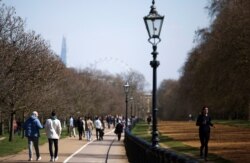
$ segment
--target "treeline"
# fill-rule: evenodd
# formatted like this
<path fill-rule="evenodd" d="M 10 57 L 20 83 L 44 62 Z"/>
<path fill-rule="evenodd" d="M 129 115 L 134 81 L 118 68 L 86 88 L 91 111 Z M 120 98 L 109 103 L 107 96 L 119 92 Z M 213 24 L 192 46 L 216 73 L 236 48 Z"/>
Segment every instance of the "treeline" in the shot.
<path fill-rule="evenodd" d="M 196 43 L 196 47 L 191 50 L 183 67 L 181 76 L 179 80 L 166 80 L 161 83 L 158 94 L 159 98 L 159 114 L 162 119 L 187 119 L 189 114 L 197 116 L 201 110 L 202 106 L 206 105 L 210 108 L 210 112 L 215 119 L 250 119 L 250 1 L 246 0 L 210 0 L 210 4 L 206 8 L 208 9 L 212 22 L 209 28 L 197 30 L 195 39 Z"/>
<path fill-rule="evenodd" d="M 41 35 L 37 34 L 33 31 L 27 31 L 25 28 L 25 23 L 20 17 L 16 16 L 14 8 L 5 5 L 0 1 L 0 125 L 0 135 L 7 125 L 11 135 L 13 131 L 13 120 L 18 120 L 23 121 L 29 116 L 31 112 L 35 110 L 39 112 L 39 118 L 43 121 L 50 116 L 51 111 L 56 110 L 58 117 L 62 120 L 67 118 L 71 115 L 76 116 L 89 116 L 113 114 L 125 115 L 125 94 L 123 88 L 125 81 L 129 81 L 131 88 L 130 95 L 140 103 L 144 102 L 142 98 L 145 83 L 145 79 L 143 75 L 137 72 L 130 72 L 117 75 L 106 74 L 100 71 L 91 69 L 76 70 L 72 68 L 68 68 L 64 65 L 59 57 L 52 51 L 48 42 L 43 39 Z"/>

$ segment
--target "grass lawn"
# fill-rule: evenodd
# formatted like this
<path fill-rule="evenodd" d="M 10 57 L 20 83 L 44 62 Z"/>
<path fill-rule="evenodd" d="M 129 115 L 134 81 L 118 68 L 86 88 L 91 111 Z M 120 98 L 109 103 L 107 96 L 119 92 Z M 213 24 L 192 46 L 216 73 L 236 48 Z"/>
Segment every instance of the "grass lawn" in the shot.
<path fill-rule="evenodd" d="M 0 137 L 0 157 L 6 156 L 8 155 L 15 154 L 25 149 L 27 149 L 28 144 L 27 139 L 26 137 L 22 138 L 22 136 L 14 135 L 12 142 L 9 142 L 9 136 L 10 135 L 6 134 Z M 45 132 L 43 128 L 41 131 L 40 129 L 41 135 L 41 136 L 39 140 L 39 144 L 41 145 L 47 142 L 48 140 L 45 134 Z M 61 138 L 65 138 L 67 135 L 67 131 L 65 128 L 62 132 L 62 134 Z M 1 140 L 2 139 L 4 140 Z"/>
<path fill-rule="evenodd" d="M 176 151 L 178 154 L 191 153 L 196 152 L 196 148 L 191 147 L 186 145 L 179 141 L 176 141 L 171 138 L 167 136 L 163 135 L 160 134 L 159 136 L 160 140 L 159 145 L 163 148 L 171 148 L 171 149 Z M 141 138 L 149 142 L 151 142 L 151 132 L 150 127 L 147 123 L 141 122 L 137 124 L 136 125 L 132 130 L 132 134 Z"/>
<path fill-rule="evenodd" d="M 250 121 L 242 120 L 215 120 L 212 122 L 219 124 L 221 124 L 226 125 L 239 127 L 250 128 Z"/>
<path fill-rule="evenodd" d="M 187 155 L 198 159 L 199 157 L 199 149 L 185 144 L 180 141 L 177 141 L 170 137 L 164 134 L 164 135 L 160 133 L 159 137 L 160 139 L 159 145 L 163 148 L 169 148 L 177 153 L 177 154 L 182 155 Z M 150 127 L 147 123 L 141 122 L 137 124 L 136 125 L 132 130 L 132 134 L 145 140 L 149 142 L 151 142 L 151 129 L 150 131 L 151 125 Z M 214 154 L 210 154 L 210 158 L 213 160 L 215 160 L 222 163 L 229 163 L 230 161 L 224 159 Z"/>

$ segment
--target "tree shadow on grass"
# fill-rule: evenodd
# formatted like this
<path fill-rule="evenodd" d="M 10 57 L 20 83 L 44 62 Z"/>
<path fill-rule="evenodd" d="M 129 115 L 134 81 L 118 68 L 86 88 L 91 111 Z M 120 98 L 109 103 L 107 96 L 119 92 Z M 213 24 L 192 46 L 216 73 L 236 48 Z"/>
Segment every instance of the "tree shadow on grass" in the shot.
<path fill-rule="evenodd" d="M 161 135 L 160 138 L 160 142 L 163 146 L 161 147 L 165 148 L 169 148 L 175 152 L 179 154 L 185 155 L 185 156 L 189 157 L 194 158 L 200 161 L 201 160 L 199 154 L 199 149 L 194 147 L 189 146 L 179 141 L 174 140 L 174 139 L 164 135 L 165 136 Z M 209 153 L 208 160 L 212 162 L 225 163 L 231 163 L 232 161 L 227 160 L 219 156 L 212 153 Z"/>

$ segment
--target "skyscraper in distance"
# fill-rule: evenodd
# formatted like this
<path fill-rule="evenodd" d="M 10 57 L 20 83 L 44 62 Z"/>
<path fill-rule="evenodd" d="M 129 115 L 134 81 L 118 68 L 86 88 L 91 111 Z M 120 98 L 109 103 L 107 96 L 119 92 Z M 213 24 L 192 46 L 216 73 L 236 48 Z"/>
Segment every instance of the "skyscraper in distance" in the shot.
<path fill-rule="evenodd" d="M 66 39 L 63 35 L 62 43 L 61 54 L 61 58 L 62 62 L 66 65 L 64 66 L 67 66 L 67 61 L 66 63 L 67 59 L 66 61 L 67 57 L 67 52 L 66 43 Z"/>

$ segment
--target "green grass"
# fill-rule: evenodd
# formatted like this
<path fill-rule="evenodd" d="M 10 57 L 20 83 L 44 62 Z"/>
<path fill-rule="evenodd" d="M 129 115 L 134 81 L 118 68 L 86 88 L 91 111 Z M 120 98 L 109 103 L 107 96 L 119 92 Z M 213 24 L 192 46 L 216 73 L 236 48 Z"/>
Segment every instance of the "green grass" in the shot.
<path fill-rule="evenodd" d="M 22 139 L 21 136 L 16 136 L 16 134 L 14 138 L 11 143 L 10 141 L 9 143 L 8 139 L 8 135 L 4 135 L 5 139 L 0 141 L 0 157 L 12 154 L 16 154 L 17 153 L 25 148 L 27 148 L 27 141 L 26 139 Z"/>
<path fill-rule="evenodd" d="M 199 149 L 191 146 L 189 146 L 179 141 L 174 140 L 174 139 L 169 137 L 165 135 L 161 135 L 160 133 L 160 144 L 163 148 L 166 147 L 170 148 L 179 154 L 184 155 L 182 154 L 197 158 L 199 158 Z M 215 162 L 226 163 L 230 163 L 230 161 L 226 160 L 219 156 L 211 153 L 209 155 L 209 160 Z"/>
<path fill-rule="evenodd" d="M 140 122 L 139 123 L 135 125 L 135 126 L 132 130 L 131 132 L 132 134 L 141 138 L 149 142 L 150 142 L 151 138 L 151 132 L 149 131 L 149 127 L 146 123 Z"/>
<path fill-rule="evenodd" d="M 5 137 L 5 139 L 1 140 L 0 141 L 0 157 L 6 156 L 8 155 L 15 154 L 25 149 L 27 149 L 28 144 L 27 139 L 26 137 L 22 138 L 22 136 L 14 135 L 12 142 L 9 142 L 9 135 L 7 134 L 4 135 L 0 137 Z M 41 131 L 41 136 L 39 140 L 39 144 L 41 145 L 47 142 L 48 140 L 43 129 Z M 61 138 L 65 138 L 67 135 L 67 130 L 63 130 L 62 133 Z"/>
<path fill-rule="evenodd" d="M 250 121 L 242 120 L 215 120 L 212 122 L 219 124 L 227 125 L 232 126 L 239 127 L 250 128 Z"/>
<path fill-rule="evenodd" d="M 179 141 L 177 141 L 172 138 L 165 135 L 161 135 L 161 134 L 159 135 L 160 141 L 160 146 L 163 148 L 169 148 L 177 153 L 177 154 L 182 155 L 190 156 L 195 158 L 199 158 L 199 149 L 197 148 L 186 145 Z M 149 142 L 151 141 L 151 131 L 149 130 L 150 128 L 147 123 L 141 122 L 137 124 L 136 125 L 132 130 L 132 134 L 145 140 Z M 209 160 L 214 161 L 212 162 L 229 163 L 230 161 L 224 159 L 214 154 L 209 154 Z"/>

